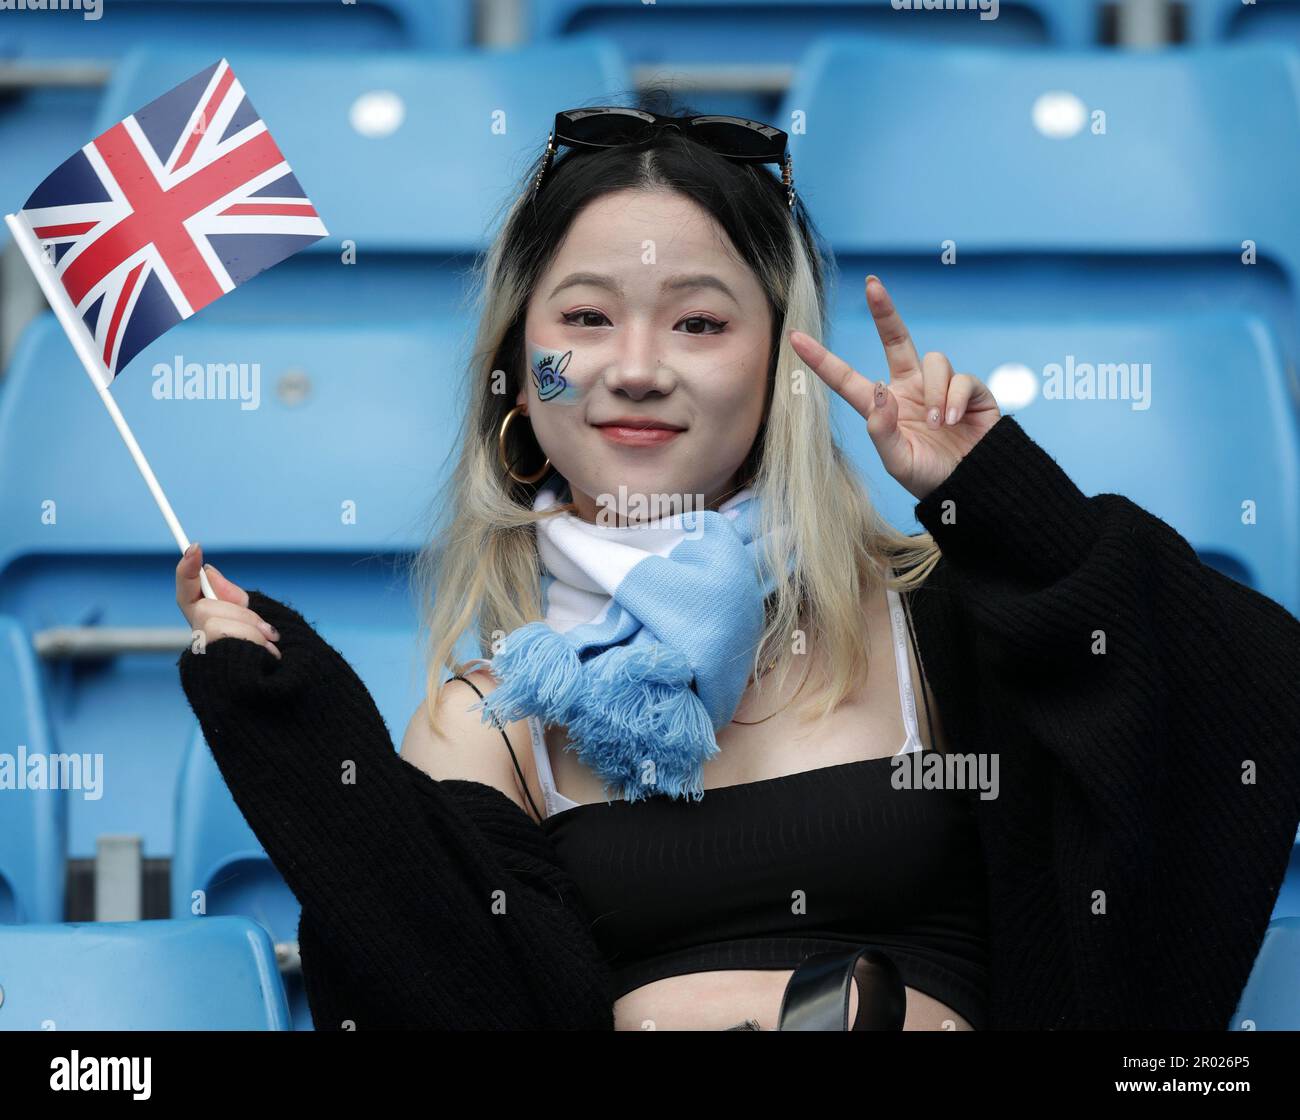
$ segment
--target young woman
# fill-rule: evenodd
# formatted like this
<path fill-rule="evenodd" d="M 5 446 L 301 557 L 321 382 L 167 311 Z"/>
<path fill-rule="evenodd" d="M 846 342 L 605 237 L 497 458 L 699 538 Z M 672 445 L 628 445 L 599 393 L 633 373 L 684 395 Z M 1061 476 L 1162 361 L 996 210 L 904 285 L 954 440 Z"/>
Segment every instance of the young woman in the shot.
<path fill-rule="evenodd" d="M 1085 498 L 977 381 L 934 351 L 921 357 L 882 282 L 868 276 L 864 293 L 882 341 L 887 375 L 871 382 L 824 348 L 823 253 L 793 186 L 782 133 L 765 125 L 583 109 L 559 115 L 548 149 L 486 258 L 463 439 L 441 527 L 420 566 L 429 609 L 430 695 L 407 726 L 399 754 L 356 675 L 293 609 L 209 570 L 219 601 L 200 597 L 197 546 L 177 566 L 177 601 L 202 640 L 180 659 L 182 682 L 233 795 L 303 907 L 299 941 L 315 1025 L 663 1029 L 774 1028 L 789 975 L 811 952 L 869 943 L 889 955 L 906 985 L 905 1029 L 1228 1026 L 1274 904 L 1300 816 L 1300 624 L 1278 605 L 1202 565 L 1174 530 L 1116 494 Z M 879 519 L 830 428 L 830 391 L 861 414 L 884 466 L 916 499 L 923 535 L 905 537 Z M 467 633 L 490 658 L 458 663 L 452 649 Z"/>

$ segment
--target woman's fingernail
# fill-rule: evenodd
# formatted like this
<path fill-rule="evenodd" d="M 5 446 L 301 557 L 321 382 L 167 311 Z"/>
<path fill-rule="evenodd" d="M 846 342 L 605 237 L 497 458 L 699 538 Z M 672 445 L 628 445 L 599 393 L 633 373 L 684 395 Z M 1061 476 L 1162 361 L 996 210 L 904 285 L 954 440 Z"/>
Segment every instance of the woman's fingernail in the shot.
<path fill-rule="evenodd" d="M 265 647 L 278 659 L 282 659 L 282 655 L 276 646 L 268 642 Z"/>
<path fill-rule="evenodd" d="M 933 408 L 929 411 L 928 420 L 931 426 L 938 427 L 940 423 L 940 412 L 938 408 Z"/>
<path fill-rule="evenodd" d="M 268 637 L 274 641 L 278 641 L 280 637 L 279 631 L 270 624 L 264 621 L 259 621 L 258 625 Z"/>
<path fill-rule="evenodd" d="M 879 277 L 875 274 L 869 274 L 866 278 L 866 282 L 869 283 L 872 279 L 879 281 Z"/>
<path fill-rule="evenodd" d="M 952 425 L 956 423 L 957 417 L 957 411 L 955 407 L 950 407 L 947 412 L 946 416 L 947 424 Z"/>

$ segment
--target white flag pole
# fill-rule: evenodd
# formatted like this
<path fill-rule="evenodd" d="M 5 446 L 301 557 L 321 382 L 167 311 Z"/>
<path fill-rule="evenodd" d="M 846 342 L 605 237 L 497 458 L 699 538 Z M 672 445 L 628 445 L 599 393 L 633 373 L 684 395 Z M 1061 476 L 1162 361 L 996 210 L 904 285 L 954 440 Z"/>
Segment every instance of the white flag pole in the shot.
<path fill-rule="evenodd" d="M 112 378 L 97 351 L 87 325 L 77 313 L 71 300 L 42 251 L 39 243 L 25 220 L 15 214 L 6 214 L 4 220 L 53 311 L 146 483 L 179 549 L 184 553 L 191 544 L 109 389 Z M 204 570 L 200 568 L 199 578 L 204 597 L 217 599 Z"/>

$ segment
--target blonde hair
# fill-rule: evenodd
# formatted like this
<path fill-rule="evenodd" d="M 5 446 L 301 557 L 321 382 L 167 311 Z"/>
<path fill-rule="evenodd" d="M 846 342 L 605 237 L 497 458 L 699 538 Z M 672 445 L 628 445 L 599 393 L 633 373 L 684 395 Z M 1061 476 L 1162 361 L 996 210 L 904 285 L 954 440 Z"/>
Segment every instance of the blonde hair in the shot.
<path fill-rule="evenodd" d="M 777 310 L 765 416 L 746 464 L 753 464 L 751 484 L 761 499 L 760 533 L 775 546 L 777 524 L 785 525 L 794 564 L 767 603 L 767 623 L 755 653 L 754 672 L 775 659 L 774 672 L 782 678 L 803 654 L 796 649 L 797 634 L 824 656 L 829 676 L 812 688 L 800 707 L 805 716 L 826 717 L 864 679 L 870 654 L 861 603 L 887 585 L 903 592 L 921 585 L 940 558 L 930 535 L 907 536 L 890 526 L 875 509 L 858 474 L 835 439 L 831 423 L 831 392 L 818 377 L 805 369 L 787 340 L 791 329 L 822 338 L 825 312 L 821 282 L 828 264 L 804 215 L 794 219 L 783 217 L 788 242 L 761 255 L 757 271 Z M 539 563 L 534 522 L 573 509 L 571 504 L 540 514 L 531 509 L 532 489 L 509 478 L 499 460 L 498 433 L 518 391 L 523 367 L 512 344 L 542 264 L 520 262 L 536 201 L 525 192 L 510 208 L 500 233 L 475 268 L 474 304 L 478 325 L 467 367 L 466 408 L 449 489 L 436 497 L 438 519 L 427 544 L 412 562 L 411 574 L 421 608 L 426 667 L 425 708 L 436 730 L 436 699 L 444 678 L 462 674 L 471 662 L 453 659 L 454 648 L 470 632 L 479 657 L 513 629 L 542 618 Z M 682 173 L 666 174 L 655 149 L 637 154 L 637 187 L 682 190 Z M 786 558 L 768 552 L 770 571 L 785 572 Z M 762 176 L 784 200 L 776 179 L 754 167 L 742 172 Z M 555 221 L 571 222 L 576 205 Z"/>

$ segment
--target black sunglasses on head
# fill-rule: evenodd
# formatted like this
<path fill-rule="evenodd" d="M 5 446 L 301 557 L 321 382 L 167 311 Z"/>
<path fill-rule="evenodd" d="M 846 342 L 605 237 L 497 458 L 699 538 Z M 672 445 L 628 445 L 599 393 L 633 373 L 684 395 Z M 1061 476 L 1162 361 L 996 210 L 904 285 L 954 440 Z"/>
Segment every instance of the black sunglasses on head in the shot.
<path fill-rule="evenodd" d="M 533 195 L 540 189 L 559 145 L 592 149 L 601 149 L 645 142 L 662 130 L 674 129 L 726 158 L 743 162 L 772 163 L 781 165 L 788 205 L 792 210 L 795 197 L 787 134 L 778 128 L 745 118 L 721 115 L 674 117 L 626 107 L 593 107 L 567 110 L 556 114 L 541 168 L 534 182 Z"/>

